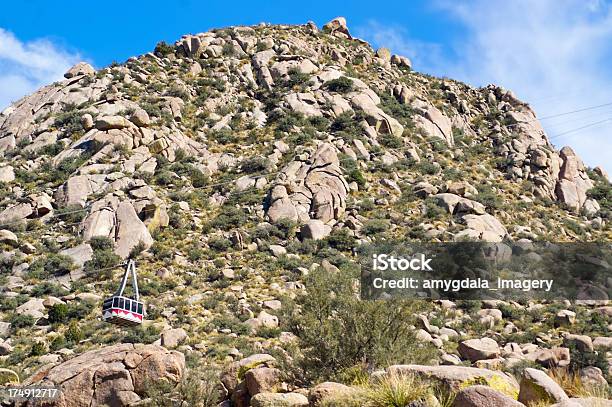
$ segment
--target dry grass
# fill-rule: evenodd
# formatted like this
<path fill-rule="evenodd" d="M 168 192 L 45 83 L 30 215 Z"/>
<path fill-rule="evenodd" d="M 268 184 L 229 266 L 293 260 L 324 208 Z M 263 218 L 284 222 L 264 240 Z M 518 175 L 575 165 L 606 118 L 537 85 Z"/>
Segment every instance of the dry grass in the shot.
<path fill-rule="evenodd" d="M 450 407 L 454 400 L 455 395 L 432 387 L 430 383 L 424 381 L 413 375 L 405 374 L 393 374 L 371 379 L 370 381 L 359 386 L 353 387 L 354 391 L 348 394 L 343 394 L 326 398 L 321 404 L 321 407 L 403 407 L 414 401 L 423 401 L 428 406 Z"/>
<path fill-rule="evenodd" d="M 582 398 L 592 397 L 608 399 L 612 396 L 609 391 L 608 386 L 588 383 L 583 382 L 579 375 L 562 368 L 550 370 L 548 374 L 551 378 L 561 386 L 570 397 L 584 397 Z"/>

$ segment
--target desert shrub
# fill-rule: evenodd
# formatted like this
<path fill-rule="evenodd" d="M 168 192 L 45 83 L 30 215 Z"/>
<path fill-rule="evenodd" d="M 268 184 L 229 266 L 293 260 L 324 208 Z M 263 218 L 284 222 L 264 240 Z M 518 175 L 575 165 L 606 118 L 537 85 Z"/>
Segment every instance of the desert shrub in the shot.
<path fill-rule="evenodd" d="M 427 218 L 432 219 L 437 219 L 442 217 L 448 213 L 448 212 L 436 203 L 433 198 L 427 197 L 424 202 L 425 208 L 425 214 Z"/>
<path fill-rule="evenodd" d="M 147 395 L 153 405 L 161 407 L 173 407 L 179 403 L 182 405 L 205 407 L 216 407 L 221 400 L 220 387 L 220 372 L 214 367 L 200 360 L 196 361 L 198 368 L 187 370 L 186 374 L 179 384 L 163 380 L 152 381 L 145 386 Z"/>
<path fill-rule="evenodd" d="M 388 221 L 384 219 L 371 219 L 364 223 L 362 231 L 365 235 L 373 235 L 384 232 L 389 229 L 390 225 Z"/>
<path fill-rule="evenodd" d="M 504 205 L 503 199 L 498 192 L 494 191 L 490 185 L 481 184 L 477 186 L 478 194 L 473 197 L 474 200 L 483 204 L 488 208 L 495 210 L 501 209 Z"/>
<path fill-rule="evenodd" d="M 232 245 L 231 241 L 225 238 L 219 237 L 212 237 L 209 241 L 208 243 L 211 248 L 216 251 L 221 252 L 228 250 Z"/>
<path fill-rule="evenodd" d="M 363 132 L 363 130 L 360 124 L 361 118 L 358 114 L 353 114 L 350 112 L 344 112 L 336 117 L 330 126 L 330 131 L 337 134 L 340 137 L 348 141 L 361 136 Z"/>
<path fill-rule="evenodd" d="M 75 106 L 71 105 L 67 105 L 63 108 L 66 109 L 57 115 L 54 122 L 54 126 L 58 128 L 63 130 L 64 134 L 69 136 L 73 133 L 82 132 L 83 128 L 81 122 L 81 113 Z"/>
<path fill-rule="evenodd" d="M 58 284 L 47 281 L 43 281 L 42 283 L 35 286 L 30 293 L 33 296 L 37 297 L 41 297 L 45 295 L 49 295 L 57 297 L 61 297 L 67 294 L 69 292 Z"/>
<path fill-rule="evenodd" d="M 417 170 L 422 174 L 427 175 L 434 175 L 438 173 L 440 168 L 430 161 L 422 161 L 416 165 Z"/>
<path fill-rule="evenodd" d="M 331 234 L 325 239 L 328 245 L 331 247 L 341 251 L 351 251 L 355 247 L 356 243 L 356 238 L 350 234 L 347 229 L 342 228 L 333 230 Z"/>
<path fill-rule="evenodd" d="M 342 77 L 325 82 L 323 86 L 328 90 L 332 92 L 342 93 L 346 93 L 350 92 L 354 89 L 354 85 L 352 80 L 346 76 L 342 76 Z"/>
<path fill-rule="evenodd" d="M 84 263 L 84 270 L 87 276 L 98 276 L 100 275 L 110 277 L 112 273 L 112 268 L 118 266 L 122 263 L 122 259 L 113 251 L 114 243 L 110 238 L 99 236 L 91 239 L 90 244 L 94 252 L 91 260 Z"/>
<path fill-rule="evenodd" d="M 34 317 L 30 315 L 17 314 L 15 313 L 10 317 L 8 321 L 11 325 L 11 328 L 16 330 L 17 329 L 21 328 L 30 327 L 34 325 L 35 321 Z"/>
<path fill-rule="evenodd" d="M 215 316 L 209 324 L 209 329 L 230 329 L 234 333 L 241 335 L 247 334 L 250 328 L 233 315 L 221 315 Z"/>
<path fill-rule="evenodd" d="M 80 205 L 76 204 L 71 204 L 57 209 L 55 213 L 57 217 L 61 220 L 71 224 L 79 223 L 85 218 L 86 212 Z"/>
<path fill-rule="evenodd" d="M 64 255 L 54 253 L 50 253 L 45 256 L 34 261 L 29 268 L 29 275 L 36 278 L 44 279 L 50 276 L 59 276 L 67 274 L 75 268 L 75 266 L 71 258 Z"/>
<path fill-rule="evenodd" d="M 227 128 L 222 129 L 216 130 L 210 132 L 209 137 L 210 139 L 215 141 L 220 144 L 225 145 L 235 143 L 239 140 L 232 130 Z"/>
<path fill-rule="evenodd" d="M 41 341 L 38 341 L 34 342 L 30 349 L 29 356 L 39 356 L 43 355 L 47 353 L 47 348 L 45 344 Z"/>
<path fill-rule="evenodd" d="M 436 352 L 427 345 L 417 343 L 410 325 L 414 323 L 416 313 L 428 306 L 422 302 L 398 300 L 380 301 L 362 301 L 356 294 L 353 287 L 358 272 L 347 272 L 329 273 L 320 268 L 307 275 L 305 282 L 307 292 L 296 299 L 300 311 L 290 310 L 281 320 L 287 321 L 287 328 L 299 337 L 299 347 L 303 352 L 297 359 L 300 375 L 307 381 L 313 381 L 331 379 L 338 376 L 343 370 L 362 364 L 375 367 L 382 367 L 397 363 L 423 363 L 435 357 Z"/>
<path fill-rule="evenodd" d="M 114 245 L 114 244 L 113 240 L 107 237 L 103 236 L 94 236 L 96 237 L 92 237 L 89 243 L 93 250 L 96 251 L 109 250 L 113 249 Z"/>
<path fill-rule="evenodd" d="M 605 178 L 600 176 L 593 172 L 589 172 L 589 177 L 595 181 L 595 186 L 587 191 L 587 197 L 597 200 L 601 207 L 600 212 L 601 216 L 605 218 L 610 218 L 612 214 L 612 185 Z"/>
<path fill-rule="evenodd" d="M 379 94 L 381 101 L 380 106 L 383 111 L 396 119 L 404 126 L 408 128 L 414 128 L 414 122 L 411 120 L 414 115 L 414 111 L 409 104 L 403 104 L 399 103 L 397 99 L 389 93 L 384 92 Z"/>
<path fill-rule="evenodd" d="M 397 149 L 403 147 L 404 143 L 402 139 L 399 137 L 395 136 L 391 134 L 387 134 L 379 137 L 379 140 L 380 144 L 388 148 Z"/>
<path fill-rule="evenodd" d="M 142 343 L 149 344 L 155 342 L 159 337 L 160 331 L 156 327 L 152 326 L 147 327 L 140 326 L 130 329 L 124 337 L 122 341 L 124 343 Z"/>
<path fill-rule="evenodd" d="M 64 336 L 67 341 L 73 344 L 76 344 L 83 339 L 84 335 L 82 331 L 76 322 L 77 321 L 72 321 L 69 325 L 69 326 Z"/>
<path fill-rule="evenodd" d="M 241 169 L 248 174 L 265 171 L 267 168 L 267 161 L 265 157 L 258 156 L 260 157 L 252 157 L 243 161 L 241 164 Z"/>
<path fill-rule="evenodd" d="M 365 397 L 373 406 L 405 406 L 409 405 L 413 402 L 426 401 L 431 394 L 431 385 L 413 375 L 403 374 L 396 374 L 392 375 L 386 375 L 375 381 L 368 389 Z"/>
<path fill-rule="evenodd" d="M 164 41 L 161 41 L 156 44 L 154 51 L 157 54 L 159 54 L 163 56 L 167 56 L 174 53 L 174 46 L 173 46 L 169 44 Z"/>
<path fill-rule="evenodd" d="M 48 315 L 48 319 L 50 323 L 62 323 L 66 321 L 68 312 L 68 305 L 59 303 L 61 304 L 54 304 L 49 310 Z"/>
<path fill-rule="evenodd" d="M 217 228 L 223 230 L 229 230 L 237 227 L 242 225 L 246 222 L 247 218 L 246 214 L 242 209 L 234 207 L 230 207 L 224 206 L 223 210 L 211 223 L 212 228 Z"/>
<path fill-rule="evenodd" d="M 306 84 L 310 79 L 310 74 L 302 73 L 299 69 L 295 68 L 289 68 L 288 73 L 289 78 L 286 82 L 286 86 L 292 88 L 296 86 L 300 87 Z"/>

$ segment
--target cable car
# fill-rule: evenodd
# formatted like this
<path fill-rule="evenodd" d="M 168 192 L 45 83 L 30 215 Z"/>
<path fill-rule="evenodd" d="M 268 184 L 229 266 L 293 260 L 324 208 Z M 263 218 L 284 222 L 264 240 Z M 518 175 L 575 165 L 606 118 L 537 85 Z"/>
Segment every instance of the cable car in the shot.
<path fill-rule="evenodd" d="M 139 293 L 137 279 L 135 260 L 130 260 L 127 264 L 125 273 L 123 277 L 118 291 L 111 297 L 104 300 L 102 310 L 103 320 L 107 322 L 122 326 L 133 326 L 142 324 L 144 316 L 146 315 L 143 302 L 139 301 Z M 133 297 L 127 297 L 123 295 L 130 274 L 132 278 Z"/>

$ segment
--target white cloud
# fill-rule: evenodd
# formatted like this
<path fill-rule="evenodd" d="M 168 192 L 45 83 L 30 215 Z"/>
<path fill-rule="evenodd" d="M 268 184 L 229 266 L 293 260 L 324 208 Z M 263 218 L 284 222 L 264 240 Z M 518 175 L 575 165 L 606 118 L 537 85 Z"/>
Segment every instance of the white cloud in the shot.
<path fill-rule="evenodd" d="M 606 0 L 522 0 L 506 1 L 476 0 L 462 2 L 438 0 L 435 6 L 463 28 L 461 36 L 435 56 L 418 54 L 433 48 L 408 37 L 406 32 L 395 28 L 381 27 L 377 32 L 364 30 L 364 36 L 377 45 L 387 45 L 398 52 L 412 53 L 417 70 L 459 79 L 478 86 L 494 83 L 513 90 L 518 97 L 531 104 L 540 117 L 606 103 L 612 100 L 612 6 Z M 572 146 L 589 166 L 604 165 L 612 174 L 612 120 L 565 134 L 569 131 L 612 117 L 612 105 L 561 117 L 542 120 L 554 144 Z"/>
<path fill-rule="evenodd" d="M 61 79 L 68 68 L 81 60 L 80 56 L 64 50 L 47 39 L 41 39 L 25 42 L 21 41 L 12 33 L 0 27 L 0 111 L 11 103 L 42 86 Z"/>
<path fill-rule="evenodd" d="M 415 66 L 439 67 L 444 65 L 445 59 L 443 55 L 443 49 L 441 45 L 417 40 L 411 37 L 406 28 L 396 25 L 383 25 L 377 21 L 371 20 L 365 26 L 357 27 L 354 34 L 359 37 L 365 38 L 372 43 L 377 45 L 386 47 L 392 50 L 396 53 L 410 58 Z"/>

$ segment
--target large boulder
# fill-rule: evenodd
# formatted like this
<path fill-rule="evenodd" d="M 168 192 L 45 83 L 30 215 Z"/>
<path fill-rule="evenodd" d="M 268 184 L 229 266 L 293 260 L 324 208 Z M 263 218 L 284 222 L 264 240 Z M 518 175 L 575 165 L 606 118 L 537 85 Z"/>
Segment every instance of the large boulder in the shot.
<path fill-rule="evenodd" d="M 183 376 L 185 369 L 185 359 L 182 353 L 167 350 L 161 346 L 137 344 L 120 344 L 86 352 L 72 359 L 54 366 L 45 365 L 23 383 L 27 386 L 56 386 L 62 391 L 54 405 L 64 407 L 77 407 L 110 405 L 120 407 L 129 405 L 146 397 L 147 387 L 152 383 L 158 383 L 162 380 L 171 383 L 178 383 Z M 24 406 L 35 406 L 32 402 Z"/>
<path fill-rule="evenodd" d="M 527 368 L 523 373 L 523 376 L 520 385 L 520 392 L 518 398 L 519 401 L 525 404 L 536 403 L 559 403 L 569 399 L 569 398 L 562 388 L 551 378 L 544 372 L 540 370 L 531 368 Z"/>
<path fill-rule="evenodd" d="M 508 234 L 506 229 L 497 218 L 489 214 L 475 215 L 477 214 L 468 214 L 462 218 L 468 228 L 455 235 L 456 240 L 465 237 L 473 237 L 477 239 L 489 242 L 500 242 Z"/>
<path fill-rule="evenodd" d="M 269 199 L 271 204 L 267 211 L 268 218 L 273 224 L 282 219 L 307 222 L 311 219 L 317 219 L 325 223 L 334 219 L 338 219 L 344 214 L 349 186 L 342 173 L 340 166 L 336 148 L 328 143 L 322 143 L 309 157 L 302 160 L 290 162 L 279 174 L 277 184 L 271 189 Z"/>
<path fill-rule="evenodd" d="M 70 68 L 63 76 L 68 79 L 72 78 L 76 76 L 85 75 L 90 75 L 90 76 L 95 74 L 95 69 L 89 64 L 85 62 L 80 62 Z"/>
<path fill-rule="evenodd" d="M 82 222 L 83 238 L 89 241 L 92 237 L 99 236 L 103 236 L 111 238 L 115 241 L 115 252 L 123 258 L 127 258 L 130 253 L 137 245 L 142 244 L 145 249 L 149 248 L 153 244 L 153 240 L 147 227 L 138 216 L 134 207 L 129 201 L 120 202 L 117 197 L 110 195 L 96 202 L 92 205 L 91 214 Z"/>
<path fill-rule="evenodd" d="M 562 163 L 558 175 L 558 180 L 555 191 L 558 200 L 566 205 L 572 210 L 577 211 L 584 205 L 587 199 L 586 192 L 594 186 L 586 173 L 584 164 L 571 148 L 566 146 L 561 149 L 559 153 Z"/>
<path fill-rule="evenodd" d="M 343 17 L 337 17 L 332 20 L 323 26 L 323 30 L 332 34 L 339 33 L 343 34 L 349 38 L 352 38 L 347 27 L 346 19 Z"/>
<path fill-rule="evenodd" d="M 520 407 L 525 405 L 488 386 L 477 385 L 465 388 L 458 392 L 452 406 L 455 407 Z"/>
<path fill-rule="evenodd" d="M 316 406 L 327 398 L 342 398 L 342 396 L 352 394 L 355 390 L 352 388 L 343 384 L 334 382 L 323 382 L 310 389 L 308 397 L 308 401 L 310 402 L 310 405 Z"/>
<path fill-rule="evenodd" d="M 435 366 L 413 365 L 394 365 L 386 369 L 387 374 L 394 375 L 399 375 L 403 374 L 414 375 L 423 379 L 430 380 L 453 389 L 458 390 L 470 385 L 479 384 L 484 384 L 516 400 L 519 390 L 519 385 L 515 379 L 511 376 L 498 371 L 478 368 L 459 366 Z"/>
<path fill-rule="evenodd" d="M 182 328 L 174 328 L 176 329 L 171 329 L 164 331 L 161 335 L 161 345 L 168 348 L 176 348 L 180 344 L 184 342 L 188 339 L 188 335 L 186 331 Z"/>
<path fill-rule="evenodd" d="M 300 231 L 301 237 L 304 239 L 308 239 L 319 240 L 324 238 L 329 235 L 331 231 L 331 227 L 325 224 L 320 220 L 314 219 L 309 221 L 304 225 L 302 227 Z"/>
<path fill-rule="evenodd" d="M 70 272 L 70 277 L 72 281 L 76 281 L 84 276 L 83 269 L 85 263 L 93 258 L 93 249 L 88 243 L 84 243 L 77 246 L 60 251 L 60 254 L 70 257 L 76 267 L 76 269 Z"/>
<path fill-rule="evenodd" d="M 452 123 L 450 119 L 432 105 L 427 104 L 424 108 L 419 111 L 421 114 L 415 117 L 416 124 L 423 130 L 428 137 L 437 138 L 445 141 L 448 146 L 454 146 L 454 140 L 452 132 Z"/>
<path fill-rule="evenodd" d="M 0 230 L 0 243 L 6 244 L 14 246 L 17 246 L 19 241 L 17 236 L 12 232 L 8 230 Z"/>
<path fill-rule="evenodd" d="M 279 393 L 263 392 L 257 394 L 251 398 L 250 403 L 251 407 L 307 407 L 310 405 L 307 397 L 298 393 Z"/>
<path fill-rule="evenodd" d="M 4 167 L 0 167 L 0 183 L 7 183 L 11 182 L 15 180 L 15 175 L 14 170 L 12 166 L 2 166 Z"/>
<path fill-rule="evenodd" d="M 153 244 L 153 240 L 146 226 L 140 219 L 131 203 L 127 202 L 121 202 L 116 210 L 117 226 L 118 230 L 115 250 L 117 254 L 123 258 L 127 258 L 133 248 L 142 243 L 145 248 L 149 248 Z"/>
<path fill-rule="evenodd" d="M 496 341 L 490 338 L 484 338 L 480 339 L 472 339 L 461 342 L 459 344 L 458 350 L 462 357 L 471 361 L 474 362 L 481 360 L 498 358 L 500 355 L 500 349 Z"/>
<path fill-rule="evenodd" d="M 264 392 L 273 392 L 277 390 L 280 385 L 281 379 L 281 371 L 275 368 L 259 367 L 260 368 L 250 369 L 245 373 L 244 377 L 248 391 L 251 396 Z"/>

